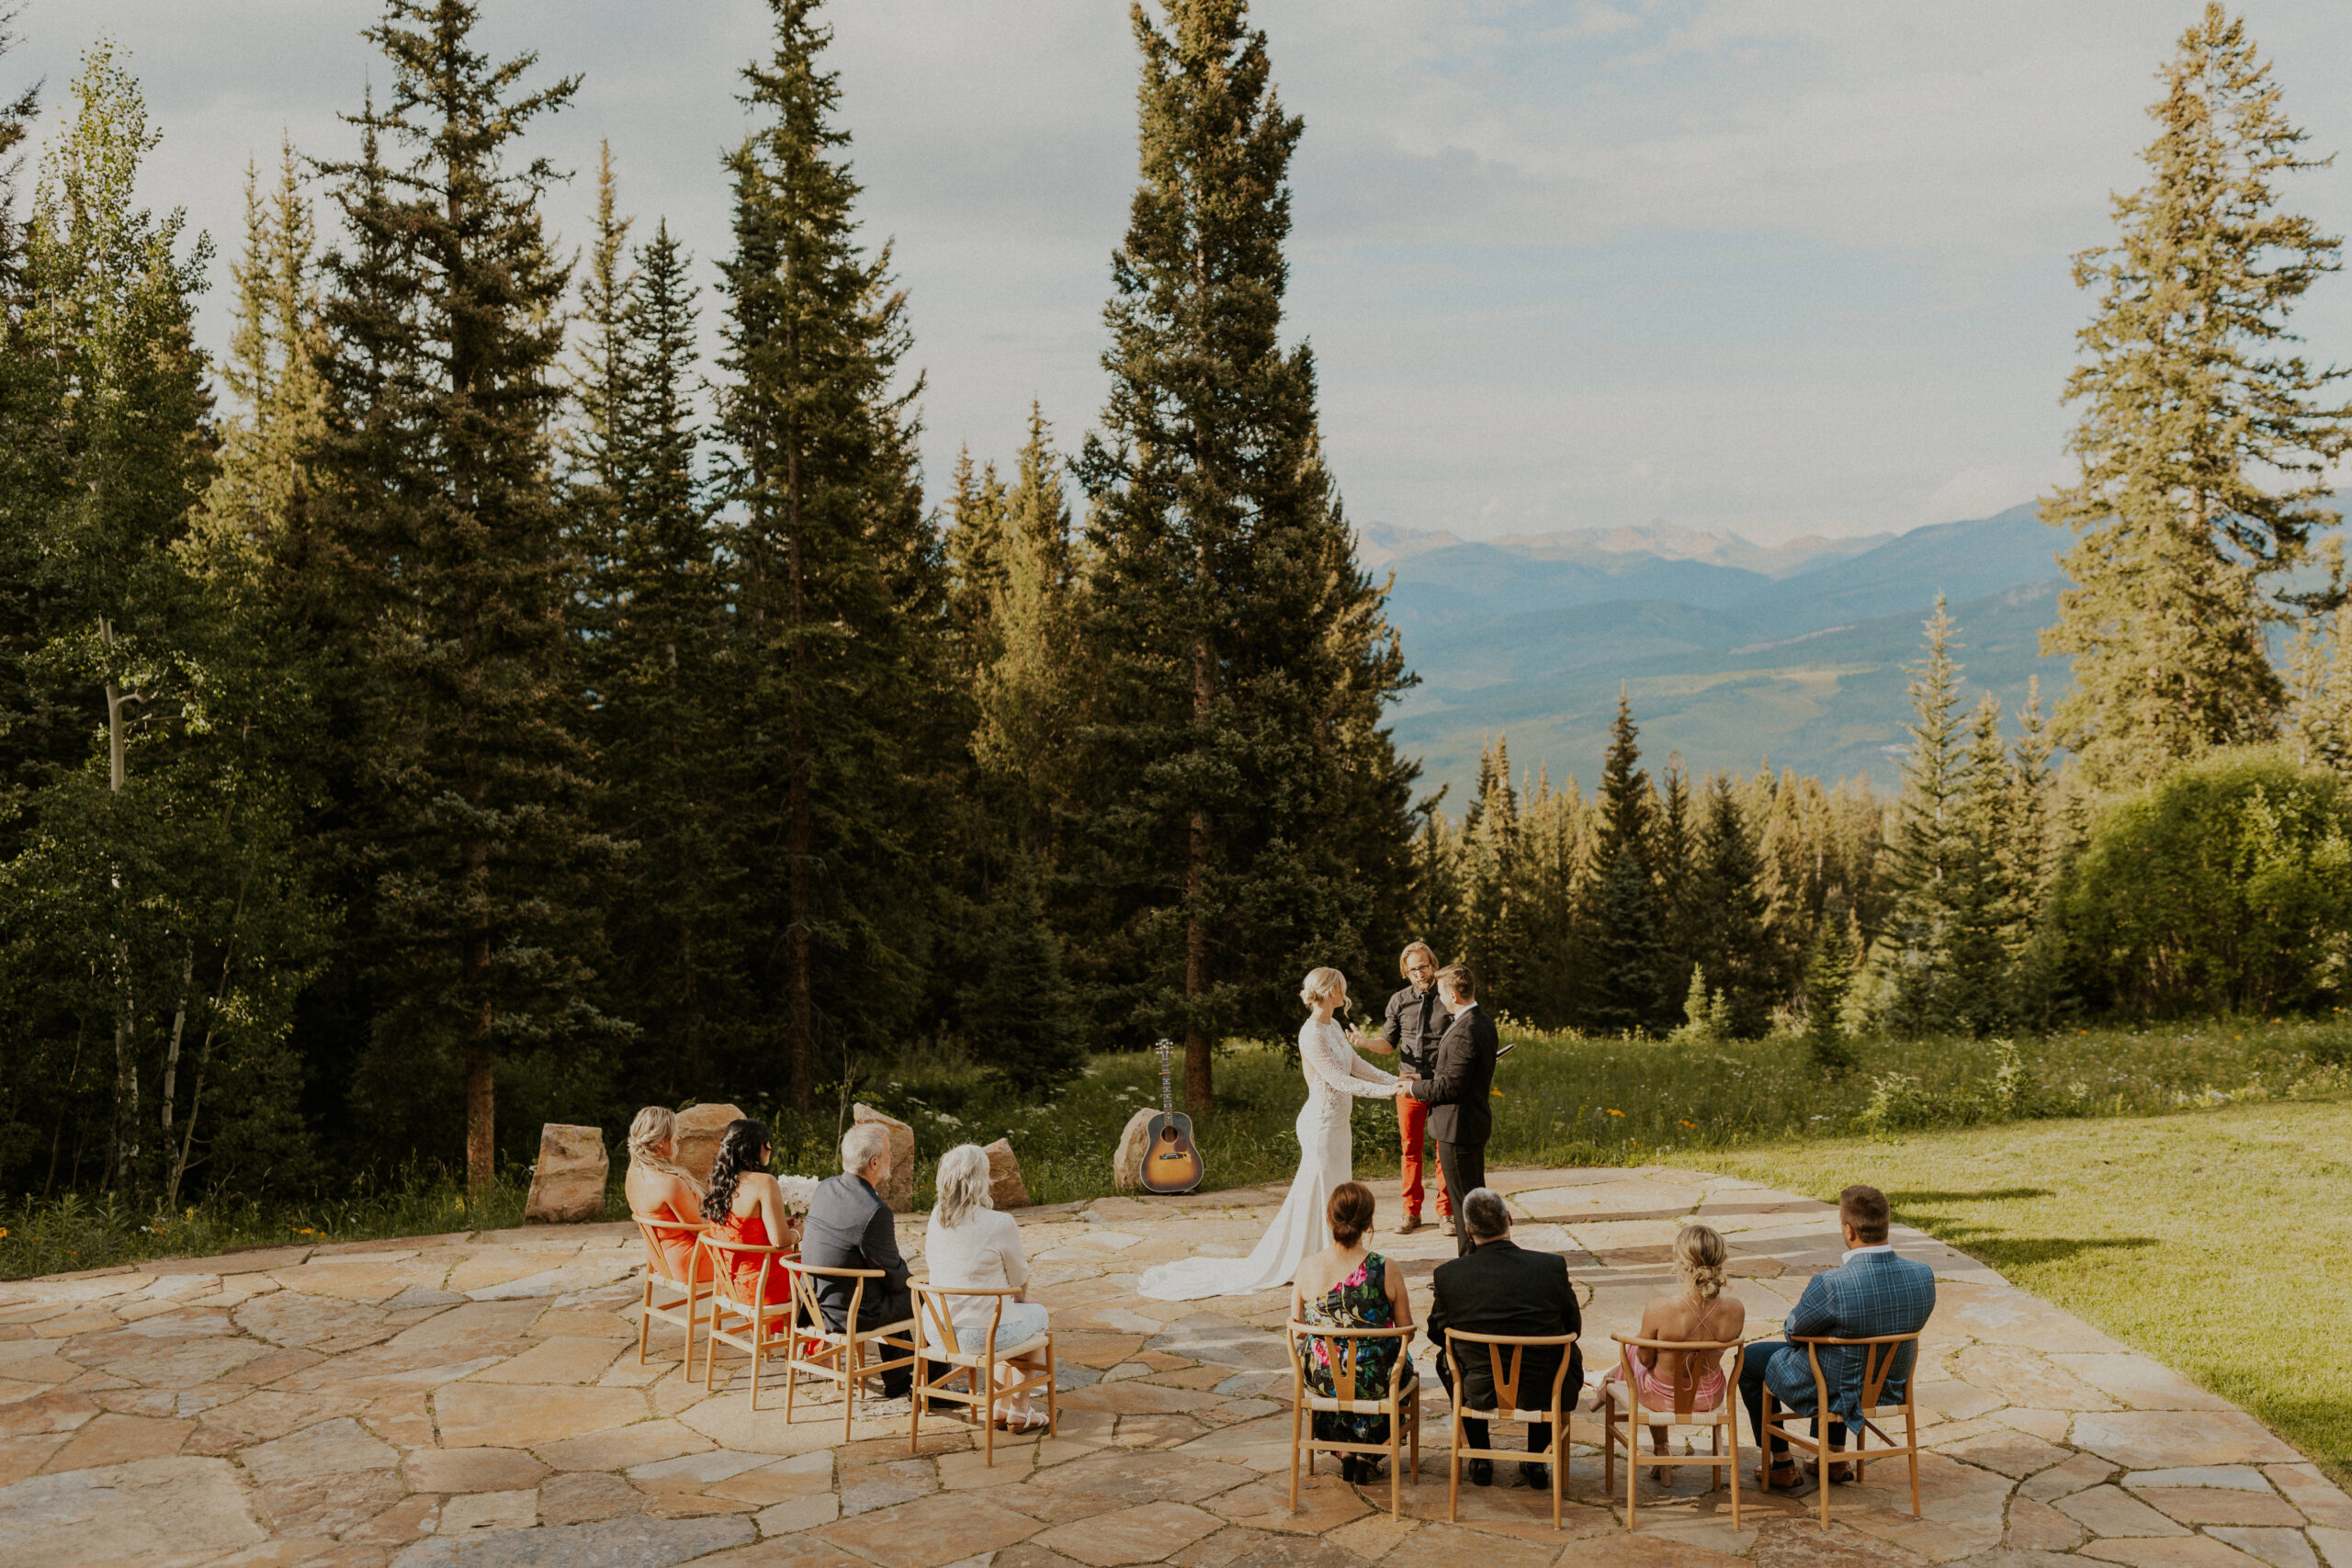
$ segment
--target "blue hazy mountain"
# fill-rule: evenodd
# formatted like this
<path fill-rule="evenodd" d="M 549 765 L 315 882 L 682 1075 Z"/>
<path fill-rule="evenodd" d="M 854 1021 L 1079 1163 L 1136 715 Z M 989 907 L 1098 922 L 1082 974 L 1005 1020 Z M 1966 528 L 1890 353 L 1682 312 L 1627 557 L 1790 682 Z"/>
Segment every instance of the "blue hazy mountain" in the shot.
<path fill-rule="evenodd" d="M 1422 759 L 1427 784 L 1450 784 L 1449 807 L 1458 809 L 1487 739 L 1508 734 L 1514 770 L 1596 780 L 1621 682 L 1632 694 L 1646 760 L 1656 766 L 1678 750 L 1693 773 L 1770 763 L 1833 779 L 1859 774 L 1893 785 L 1908 711 L 1903 665 L 1918 658 L 1922 626 L 1940 591 L 1955 616 L 1968 702 L 1991 690 L 2012 714 L 2038 674 L 2046 704 L 2064 689 L 2066 662 L 2038 656 L 2038 635 L 2053 618 L 2059 575 L 2053 554 L 2067 537 L 2040 523 L 2029 504 L 1986 518 L 1860 538 L 1804 539 L 1776 547 L 1668 525 L 1473 541 L 1371 525 L 1360 539 L 1366 566 L 1396 574 L 1388 608 L 1420 682 L 1395 710 L 1399 746 Z"/>

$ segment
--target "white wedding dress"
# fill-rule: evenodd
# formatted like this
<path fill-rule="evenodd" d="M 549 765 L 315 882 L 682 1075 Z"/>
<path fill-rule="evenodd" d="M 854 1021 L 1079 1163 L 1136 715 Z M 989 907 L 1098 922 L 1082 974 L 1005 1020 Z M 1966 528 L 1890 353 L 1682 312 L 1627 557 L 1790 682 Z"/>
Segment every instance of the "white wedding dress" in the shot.
<path fill-rule="evenodd" d="M 1398 1080 L 1359 1058 L 1338 1022 L 1319 1023 L 1310 1019 L 1301 1029 L 1297 1043 L 1309 1094 L 1295 1123 L 1301 1148 L 1301 1163 L 1282 1208 L 1247 1258 L 1193 1257 L 1156 1266 L 1143 1275 L 1139 1289 L 1146 1298 L 1181 1300 L 1260 1292 L 1288 1285 L 1300 1263 L 1330 1243 L 1327 1212 L 1331 1190 L 1352 1178 L 1351 1098 L 1393 1098 Z"/>

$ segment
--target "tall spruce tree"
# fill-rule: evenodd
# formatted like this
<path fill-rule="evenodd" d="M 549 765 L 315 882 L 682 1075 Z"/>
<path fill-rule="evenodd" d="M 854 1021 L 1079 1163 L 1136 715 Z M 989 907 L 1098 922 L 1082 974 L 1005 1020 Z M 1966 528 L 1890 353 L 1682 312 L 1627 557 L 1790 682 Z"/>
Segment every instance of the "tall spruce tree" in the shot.
<path fill-rule="evenodd" d="M 1694 914 L 1690 931 L 1693 961 L 1704 970 L 1709 987 L 1719 996 L 1725 1030 L 1733 1038 L 1753 1039 L 1766 1032 L 1777 993 L 1762 860 L 1755 834 L 1741 810 L 1730 777 L 1718 774 L 1706 784 L 1702 818 L 1687 876 L 1696 893 L 1688 902 Z"/>
<path fill-rule="evenodd" d="M 1521 829 L 1519 792 L 1511 777 L 1506 736 L 1482 748 L 1476 796 L 1465 812 L 1462 833 L 1462 864 L 1465 897 L 1462 955 L 1478 978 L 1482 998 L 1501 1009 L 1527 1011 L 1521 986 L 1527 971 L 1523 925 L 1526 911 L 1521 903 Z"/>
<path fill-rule="evenodd" d="M 959 661 L 968 680 L 994 661 L 1000 650 L 992 612 L 1006 593 L 1006 491 L 992 462 L 976 468 L 968 446 L 961 450 L 953 474 L 944 549 L 953 581 L 949 601 Z"/>
<path fill-rule="evenodd" d="M 1954 1024 L 1982 1035 L 2007 1020 L 2012 962 L 2021 944 L 2024 919 L 2020 890 L 2012 882 L 2011 815 L 2016 796 L 2009 756 L 2002 734 L 1998 699 L 1986 693 L 1969 721 L 1950 873 L 1951 1000 L 1945 1010 Z"/>
<path fill-rule="evenodd" d="M 1056 813 L 1069 798 L 1068 750 L 1069 736 L 1085 722 L 1088 681 L 1083 667 L 1084 570 L 1048 423 L 1033 401 L 1026 441 L 1019 456 L 1014 484 L 1004 496 L 1000 539 L 991 570 L 992 596 L 984 610 L 993 657 L 977 671 L 975 693 L 978 712 L 972 749 L 983 770 L 1009 784 L 1012 833 L 1023 849 L 1056 861 Z"/>
<path fill-rule="evenodd" d="M 1871 942 L 1865 976 L 1883 1022 L 1904 1032 L 1920 1033 L 1952 1022 L 1954 912 L 1967 846 L 1963 807 L 1969 779 L 1959 714 L 1961 668 L 1951 653 L 1954 626 L 1940 593 L 1926 627 L 1927 651 L 1921 662 L 1908 667 L 1913 714 L 1903 767 L 1905 784 L 1885 879 L 1892 897 L 1887 922 Z"/>
<path fill-rule="evenodd" d="M 2056 625 L 2044 634 L 2043 651 L 2074 655 L 2074 685 L 2056 714 L 2055 734 L 2101 786 L 2132 785 L 2211 747 L 2261 741 L 2273 736 L 2286 697 L 2265 641 L 2288 577 L 2303 560 L 2312 529 L 2331 526 L 2329 467 L 2352 446 L 2352 415 L 2333 388 L 2346 372 L 2309 363 L 2286 326 L 2290 311 L 2318 277 L 2340 268 L 2340 243 L 2308 218 L 2279 210 L 2280 177 L 2315 167 L 2243 21 L 2211 2 L 2162 72 L 2166 95 L 2149 110 L 2160 131 L 2145 150 L 2149 184 L 2113 201 L 2118 240 L 2075 258 L 2076 285 L 2098 292 L 2096 313 L 2078 336 L 2086 358 L 2066 382 L 2065 400 L 2086 405 L 2071 445 L 2081 459 L 2081 479 L 2043 502 L 2044 520 L 2075 531 Z"/>
<path fill-rule="evenodd" d="M 595 228 L 581 285 L 571 505 L 581 548 L 593 559 L 593 590 L 582 613 L 583 672 L 591 697 L 585 729 L 595 744 L 603 778 L 602 818 L 614 840 L 628 845 L 607 908 L 613 1008 L 638 1026 L 628 1079 L 638 1095 L 667 1101 L 717 1096 L 744 1075 L 760 1033 L 746 974 L 747 877 L 741 824 L 749 786 L 736 731 L 748 670 L 734 638 L 721 527 L 702 490 L 695 406 L 696 310 L 688 258 L 662 220 L 644 244 L 623 250 L 632 221 L 619 215 L 609 152 L 601 165 Z"/>
<path fill-rule="evenodd" d="M 1245 0 L 1168 0 L 1160 23 L 1137 4 L 1141 174 L 1125 240 L 1114 257 L 1108 403 L 1077 468 L 1090 501 L 1090 634 L 1099 707 L 1088 732 L 1090 924 L 1103 1021 L 1120 1038 L 1177 1033 L 1185 1041 L 1187 1100 L 1199 1111 L 1212 1100 L 1211 1042 L 1235 1027 L 1289 1032 L 1299 974 L 1319 963 L 1366 975 L 1401 914 L 1408 860 L 1411 765 L 1397 759 L 1382 715 L 1408 677 L 1377 588 L 1361 570 L 1319 447 L 1312 353 L 1279 341 L 1291 210 L 1287 170 L 1303 128 L 1276 97 L 1264 34 L 1249 27 Z"/>
<path fill-rule="evenodd" d="M 1638 733 L 1628 695 L 1622 692 L 1604 762 L 1594 856 L 1598 872 L 1583 924 L 1587 934 L 1581 948 L 1593 975 L 1585 1014 L 1587 1028 L 1602 1032 L 1657 1029 L 1665 1023 L 1679 997 L 1669 995 L 1661 968 L 1664 959 L 1664 912 L 1653 873 L 1652 794 L 1647 774 L 1639 766 Z"/>
<path fill-rule="evenodd" d="M 1669 756 L 1663 788 L 1657 792 L 1651 818 L 1653 874 L 1658 887 L 1662 917 L 1660 970 L 1662 989 L 1669 997 L 1684 993 L 1692 965 L 1702 960 L 1706 919 L 1701 859 L 1703 809 L 1694 813 L 1688 774 L 1678 753 Z M 1710 985 L 1722 977 L 1710 968 Z"/>
<path fill-rule="evenodd" d="M 351 700 L 347 836 L 378 1000 L 359 1100 L 429 1147 L 427 1103 L 441 1084 L 463 1083 L 467 1177 L 478 1191 L 494 1178 L 498 1064 L 548 1051 L 542 1070 L 586 1096 L 613 1025 L 599 1006 L 593 969 L 602 934 L 582 882 L 609 849 L 591 815 L 570 613 L 584 580 L 552 477 L 566 271 L 549 249 L 538 206 L 556 172 L 516 146 L 529 124 L 568 102 L 577 79 L 524 88 L 534 55 L 494 62 L 477 48 L 478 7 L 462 0 L 390 0 L 368 36 L 392 65 L 390 105 L 362 110 L 363 157 L 328 166 L 351 235 L 331 263 L 335 363 L 316 529 L 295 551 L 306 603 L 323 615 Z"/>
<path fill-rule="evenodd" d="M 870 255 L 860 246 L 854 207 L 860 189 L 841 152 L 838 77 L 820 64 L 831 37 L 815 0 L 770 0 L 775 39 L 767 57 L 746 67 L 743 100 L 761 120 L 727 161 L 734 183 L 733 252 L 722 264 L 727 308 L 721 430 L 731 450 L 725 494 L 737 512 L 738 604 L 752 671 L 740 744 L 759 781 L 754 883 L 775 892 L 760 919 L 781 937 L 762 984 L 779 1021 L 786 1091 L 798 1110 L 812 1106 L 820 1060 L 898 1035 L 922 997 L 930 928 L 925 815 L 944 784 L 947 751 L 965 739 L 940 720 L 949 685 L 945 562 L 921 505 L 912 405 L 921 383 L 899 384 L 909 336 L 887 249 Z"/>

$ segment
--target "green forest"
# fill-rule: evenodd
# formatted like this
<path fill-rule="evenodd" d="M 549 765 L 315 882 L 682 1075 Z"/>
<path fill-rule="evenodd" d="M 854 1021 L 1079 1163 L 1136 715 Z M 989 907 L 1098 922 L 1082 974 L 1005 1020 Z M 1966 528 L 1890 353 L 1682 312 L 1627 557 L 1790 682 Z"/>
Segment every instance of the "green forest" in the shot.
<path fill-rule="evenodd" d="M 744 105 L 742 139 L 708 173 L 732 197 L 729 253 L 691 256 L 629 188 L 625 144 L 589 174 L 596 217 L 576 258 L 555 236 L 559 171 L 521 146 L 579 87 L 559 59 L 493 57 L 465 0 L 383 0 L 374 87 L 348 107 L 345 146 L 293 147 L 248 172 L 225 354 L 197 342 L 212 241 L 134 194 L 161 137 L 121 47 L 93 40 L 45 146 L 0 17 L 0 1193 L 164 1212 L 421 1171 L 458 1175 L 476 1195 L 533 1156 L 544 1121 L 623 1125 L 637 1106 L 723 1100 L 814 1128 L 909 1061 L 950 1062 L 1041 1108 L 1097 1054 L 1180 1042 L 1182 1099 L 1209 1116 L 1227 1043 L 1289 1037 L 1302 974 L 1328 963 L 1376 999 L 1410 938 L 1473 964 L 1490 1002 L 1521 1026 L 1589 1037 L 1801 1041 L 1808 1073 L 1844 1082 L 1868 1040 L 2043 1035 L 2097 1019 L 2331 1014 L 2352 986 L 2352 630 L 2327 476 L 2352 442 L 2340 371 L 2307 360 L 2289 326 L 2298 300 L 2340 267 L 2340 243 L 2287 206 L 2290 176 L 2314 164 L 2242 24 L 2213 6 L 2165 67 L 2142 188 L 2115 198 L 2112 240 L 2074 259 L 2087 313 L 2070 383 L 2079 479 L 2042 502 L 2070 581 L 2044 644 L 2075 672 L 2050 712 L 1971 701 L 1944 606 L 1926 583 L 1902 793 L 1771 772 L 1701 778 L 1644 750 L 1625 705 L 1596 784 L 1516 773 L 1499 735 L 1467 799 L 1427 788 L 1385 716 L 1414 677 L 1324 461 L 1315 355 L 1283 323 L 1297 118 L 1244 0 L 1136 5 L 1137 183 L 1102 309 L 1101 409 L 1030 411 L 1025 446 L 922 472 L 922 376 L 888 247 L 866 232 L 820 5 L 773 0 L 771 46 L 710 74 Z"/>

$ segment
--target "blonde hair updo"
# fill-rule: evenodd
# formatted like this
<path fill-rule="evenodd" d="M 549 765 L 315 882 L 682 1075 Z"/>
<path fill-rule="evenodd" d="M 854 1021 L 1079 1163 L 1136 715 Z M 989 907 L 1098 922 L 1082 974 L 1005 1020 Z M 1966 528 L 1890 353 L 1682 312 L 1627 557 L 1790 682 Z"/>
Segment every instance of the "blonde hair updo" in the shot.
<path fill-rule="evenodd" d="M 1345 977 L 1341 970 L 1328 966 L 1319 966 L 1307 973 L 1300 993 L 1302 1002 L 1311 1010 L 1320 1006 L 1324 998 L 1331 994 L 1333 990 L 1344 984 Z"/>
<path fill-rule="evenodd" d="M 1688 1224 L 1678 1233 L 1673 1245 L 1674 1262 L 1687 1287 L 1702 1302 L 1712 1302 L 1722 1293 L 1727 1280 L 1727 1247 L 1721 1234 L 1704 1224 Z"/>
<path fill-rule="evenodd" d="M 703 1184 L 673 1159 L 657 1154 L 658 1146 L 667 1142 L 675 1149 L 675 1114 L 665 1107 L 649 1106 L 637 1112 L 628 1131 L 627 1142 L 631 1164 L 676 1178 L 699 1195 L 704 1191 Z"/>

